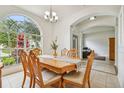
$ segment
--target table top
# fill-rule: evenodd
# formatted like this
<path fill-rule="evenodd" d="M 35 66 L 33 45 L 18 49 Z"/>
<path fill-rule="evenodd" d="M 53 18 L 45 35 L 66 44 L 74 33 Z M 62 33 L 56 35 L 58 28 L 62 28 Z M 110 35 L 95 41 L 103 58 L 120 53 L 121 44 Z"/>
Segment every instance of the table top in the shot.
<path fill-rule="evenodd" d="M 71 72 L 69 71 L 77 70 L 77 66 L 78 68 L 77 63 L 80 63 L 82 61 L 78 59 L 75 59 L 64 57 L 59 56 L 55 57 L 48 55 L 43 55 L 39 57 L 41 65 L 43 68 L 46 68 L 57 73 L 62 74 L 66 72 Z"/>
<path fill-rule="evenodd" d="M 73 65 L 74 65 L 74 63 L 70 63 L 63 61 L 51 59 L 44 58 L 40 58 L 40 61 L 41 63 L 53 66 L 57 68 L 62 68 L 66 66 Z"/>
<path fill-rule="evenodd" d="M 49 64 L 53 66 L 62 67 L 73 64 L 74 62 L 74 64 L 78 64 L 78 63 L 82 62 L 82 60 L 78 58 L 72 58 L 65 56 L 56 56 L 56 57 L 49 55 L 43 55 L 39 56 L 41 62 L 44 63 Z"/>

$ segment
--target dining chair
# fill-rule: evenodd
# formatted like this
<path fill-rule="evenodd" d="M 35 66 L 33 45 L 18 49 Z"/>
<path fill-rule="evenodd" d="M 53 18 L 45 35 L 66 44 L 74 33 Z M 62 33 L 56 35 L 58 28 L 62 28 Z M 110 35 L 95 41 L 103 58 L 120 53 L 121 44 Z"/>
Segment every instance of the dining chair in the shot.
<path fill-rule="evenodd" d="M 80 87 L 86 87 L 86 84 L 88 84 L 89 89 L 91 87 L 90 84 L 90 75 L 93 62 L 94 58 L 94 51 L 92 51 L 90 55 L 88 57 L 87 65 L 85 71 L 80 71 L 76 72 L 74 71 L 64 75 L 63 78 L 63 84 L 62 82 L 63 87 L 68 84 L 69 84 Z"/>
<path fill-rule="evenodd" d="M 70 49 L 67 54 L 68 57 L 75 58 L 80 58 L 78 55 L 78 50 L 76 49 Z"/>
<path fill-rule="evenodd" d="M 31 89 L 33 82 L 32 83 L 33 79 L 33 73 L 30 68 L 28 59 L 28 55 L 25 51 L 21 49 L 21 50 L 18 51 L 19 57 L 20 55 L 20 60 L 23 66 L 24 78 L 23 77 L 22 88 L 23 88 L 25 83 L 26 77 L 26 76 L 30 77 L 30 82 L 29 86 Z"/>
<path fill-rule="evenodd" d="M 65 48 L 61 50 L 61 56 L 67 56 L 68 51 L 69 50 Z"/>
<path fill-rule="evenodd" d="M 31 51 L 33 51 L 36 56 L 37 56 L 41 54 L 42 54 L 42 50 L 39 48 L 35 48 Z"/>
<path fill-rule="evenodd" d="M 29 54 L 30 67 L 31 66 L 32 67 L 34 74 L 35 78 L 34 76 L 33 85 L 34 88 L 36 83 L 42 88 L 49 87 L 51 85 L 58 83 L 59 85 L 57 86 L 61 87 L 62 82 L 61 81 L 61 76 L 55 73 L 48 70 L 43 70 L 42 66 L 41 65 L 38 57 L 35 57 L 37 56 L 33 53 L 32 49 Z"/>

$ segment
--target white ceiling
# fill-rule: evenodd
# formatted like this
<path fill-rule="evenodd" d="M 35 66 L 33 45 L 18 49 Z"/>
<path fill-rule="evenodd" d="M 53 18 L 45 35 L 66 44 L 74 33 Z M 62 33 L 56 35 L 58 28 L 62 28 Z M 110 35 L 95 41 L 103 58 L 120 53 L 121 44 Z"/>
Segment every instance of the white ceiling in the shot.
<path fill-rule="evenodd" d="M 84 8 L 84 6 L 82 5 L 54 5 L 53 7 L 52 5 L 52 10 L 56 12 L 59 17 L 66 17 L 73 14 L 73 13 L 80 12 L 78 11 Z M 43 16 L 45 11 L 48 10 L 50 10 L 50 5 L 18 5 L 20 6 L 16 6 L 18 7 L 25 10 L 35 14 L 41 17 Z"/>
<path fill-rule="evenodd" d="M 92 8 L 97 7 L 99 8 L 103 6 L 103 5 L 98 6 L 99 5 L 53 5 L 52 7 L 53 11 L 55 11 L 60 18 L 66 17 L 70 17 L 70 15 L 74 15 L 74 14 L 83 10 L 84 9 Z M 41 17 L 43 17 L 45 11 L 50 9 L 50 5 L 19 5 L 15 6 L 18 7 L 24 10 L 28 11 L 37 15 Z M 120 6 L 108 5 L 104 5 L 105 6 L 103 7 L 113 8 L 117 8 Z"/>
<path fill-rule="evenodd" d="M 116 19 L 115 18 L 114 16 L 104 15 L 105 16 L 101 15 L 99 16 L 94 16 L 97 18 L 95 20 L 91 20 L 88 18 L 84 20 L 77 24 L 77 26 L 81 26 L 87 24 L 92 23 L 103 20 L 107 22 L 107 21 L 111 19 L 112 20 Z"/>
<path fill-rule="evenodd" d="M 115 31 L 115 28 L 112 26 L 96 26 L 94 27 L 89 28 L 86 30 L 82 32 L 85 34 L 93 33 L 100 32 L 111 31 Z"/>

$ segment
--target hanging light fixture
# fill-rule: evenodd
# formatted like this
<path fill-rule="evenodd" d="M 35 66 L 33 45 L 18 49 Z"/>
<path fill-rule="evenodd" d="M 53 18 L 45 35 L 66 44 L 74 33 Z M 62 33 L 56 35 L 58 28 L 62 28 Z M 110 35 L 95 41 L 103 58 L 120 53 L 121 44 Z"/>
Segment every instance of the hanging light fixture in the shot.
<path fill-rule="evenodd" d="M 96 16 L 93 16 L 88 19 L 91 20 L 91 21 L 96 19 Z"/>
<path fill-rule="evenodd" d="M 58 15 L 57 17 L 56 12 L 52 11 L 52 6 L 50 6 L 50 11 L 45 11 L 44 15 L 44 19 L 47 21 L 52 22 L 50 23 L 54 23 L 58 21 Z"/>

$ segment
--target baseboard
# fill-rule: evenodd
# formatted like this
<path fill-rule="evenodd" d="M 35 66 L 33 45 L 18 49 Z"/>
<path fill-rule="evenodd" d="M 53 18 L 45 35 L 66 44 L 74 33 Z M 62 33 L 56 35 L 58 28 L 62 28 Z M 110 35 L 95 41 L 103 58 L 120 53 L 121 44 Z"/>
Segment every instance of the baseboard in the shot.
<path fill-rule="evenodd" d="M 118 67 L 115 65 L 114 64 L 116 75 L 118 75 Z"/>

